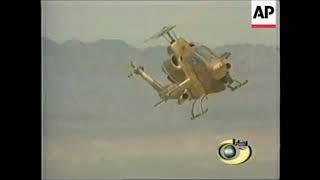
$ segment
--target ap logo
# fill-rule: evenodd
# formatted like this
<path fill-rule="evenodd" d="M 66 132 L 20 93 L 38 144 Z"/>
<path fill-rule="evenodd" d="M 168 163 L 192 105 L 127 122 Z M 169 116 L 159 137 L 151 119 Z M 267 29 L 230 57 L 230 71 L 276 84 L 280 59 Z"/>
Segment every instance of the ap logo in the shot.
<path fill-rule="evenodd" d="M 252 0 L 251 5 L 251 27 L 254 28 L 275 28 L 276 26 L 276 0 Z"/>

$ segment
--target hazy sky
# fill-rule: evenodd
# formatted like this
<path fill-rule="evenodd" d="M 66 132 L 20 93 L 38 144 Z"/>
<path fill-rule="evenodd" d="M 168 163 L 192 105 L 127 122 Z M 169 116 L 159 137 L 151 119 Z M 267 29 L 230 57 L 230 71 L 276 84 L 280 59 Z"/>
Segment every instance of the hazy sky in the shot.
<path fill-rule="evenodd" d="M 178 24 L 176 29 L 178 34 L 196 42 L 206 43 L 210 46 L 215 46 L 227 44 L 244 43 L 262 43 L 268 45 L 279 45 L 279 22 L 276 29 L 251 29 L 251 1 L 235 1 L 204 1 L 198 2 L 176 1 L 165 1 L 161 2 L 143 1 L 122 1 L 118 2 L 108 1 L 49 1 L 42 2 L 42 19 L 43 35 L 48 37 L 58 42 L 62 42 L 74 38 L 83 41 L 94 41 L 100 39 L 121 39 L 132 45 L 141 47 L 144 40 L 148 37 L 159 31 L 163 26 L 170 24 Z M 154 44 L 163 43 L 164 41 L 151 42 Z M 277 15 L 279 18 L 279 7 Z"/>

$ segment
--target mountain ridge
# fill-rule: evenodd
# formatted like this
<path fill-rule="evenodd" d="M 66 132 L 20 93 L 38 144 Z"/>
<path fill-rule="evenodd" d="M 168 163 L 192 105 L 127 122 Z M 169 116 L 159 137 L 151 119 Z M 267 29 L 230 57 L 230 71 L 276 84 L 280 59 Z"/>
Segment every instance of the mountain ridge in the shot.
<path fill-rule="evenodd" d="M 136 47 L 135 46 L 128 43 L 124 40 L 116 39 L 107 39 L 103 38 L 92 41 L 84 41 L 76 39 L 69 39 L 64 41 L 60 43 L 48 37 L 44 36 L 41 37 L 41 38 L 43 42 L 49 41 L 48 42 L 60 45 L 71 44 L 85 44 L 89 45 L 96 44 L 102 44 L 107 43 L 107 44 L 111 43 L 115 44 L 119 44 L 130 47 L 135 49 L 139 49 L 143 51 L 147 51 L 145 50 L 150 49 L 156 48 L 155 49 L 161 48 L 165 48 L 168 46 L 158 45 L 151 45 L 147 47 L 142 48 Z M 257 46 L 255 47 L 270 48 L 280 49 L 278 48 L 280 47 L 276 46 L 267 45 L 259 43 L 255 44 L 245 43 L 236 43 L 232 44 L 229 44 L 221 45 L 214 47 L 208 47 L 214 49 L 224 47 L 228 48 L 229 47 L 239 46 L 248 47 Z"/>

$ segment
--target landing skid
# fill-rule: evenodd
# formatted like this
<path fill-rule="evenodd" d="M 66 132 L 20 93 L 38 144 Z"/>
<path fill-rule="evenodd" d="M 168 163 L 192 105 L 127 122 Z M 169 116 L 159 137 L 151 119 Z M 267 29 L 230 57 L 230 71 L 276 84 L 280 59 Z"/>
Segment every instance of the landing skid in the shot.
<path fill-rule="evenodd" d="M 237 85 L 233 86 L 232 87 L 230 83 L 227 87 L 231 89 L 231 91 L 233 91 L 239 88 L 248 83 L 248 80 L 247 80 L 243 82 L 242 83 L 236 80 L 233 81 L 237 83 Z"/>
<path fill-rule="evenodd" d="M 208 109 L 208 108 L 203 109 L 203 100 L 206 99 L 206 100 L 208 99 L 206 95 L 204 95 L 203 97 L 202 95 L 200 102 L 200 106 L 201 112 L 195 115 L 194 112 L 194 107 L 198 99 L 195 99 L 192 105 L 191 114 L 191 118 L 189 119 L 193 120 L 201 116 L 206 113 L 207 113 Z"/>

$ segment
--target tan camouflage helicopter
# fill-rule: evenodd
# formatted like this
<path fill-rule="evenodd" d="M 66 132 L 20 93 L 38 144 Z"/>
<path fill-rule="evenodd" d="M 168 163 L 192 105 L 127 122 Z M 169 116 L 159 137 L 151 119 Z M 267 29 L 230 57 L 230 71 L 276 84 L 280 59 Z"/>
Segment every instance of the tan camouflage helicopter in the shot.
<path fill-rule="evenodd" d="M 192 120 L 206 113 L 208 109 L 203 109 L 203 100 L 208 99 L 207 95 L 220 92 L 228 88 L 234 91 L 248 82 L 247 80 L 242 83 L 231 78 L 229 71 L 231 67 L 230 63 L 225 61 L 232 53 L 227 52 L 218 57 L 210 48 L 203 45 L 196 45 L 187 41 L 181 37 L 177 37 L 176 33 L 173 30 L 177 25 L 164 26 L 161 31 L 148 39 L 156 39 L 163 37 L 171 44 L 167 47 L 167 51 L 169 58 L 163 62 L 162 71 L 167 75 L 167 79 L 172 83 L 166 85 L 162 85 L 147 74 L 142 66 L 136 66 L 131 60 L 131 65 L 133 72 L 127 77 L 130 77 L 135 74 L 141 77 L 157 91 L 161 99 L 161 101 L 155 104 L 154 107 L 168 100 L 177 100 L 177 104 L 181 105 L 187 100 L 193 100 L 191 112 L 191 120 Z M 194 108 L 196 103 L 200 98 L 200 106 L 201 112 L 197 114 L 194 113 Z M 236 84 L 232 86 L 235 82 Z"/>

